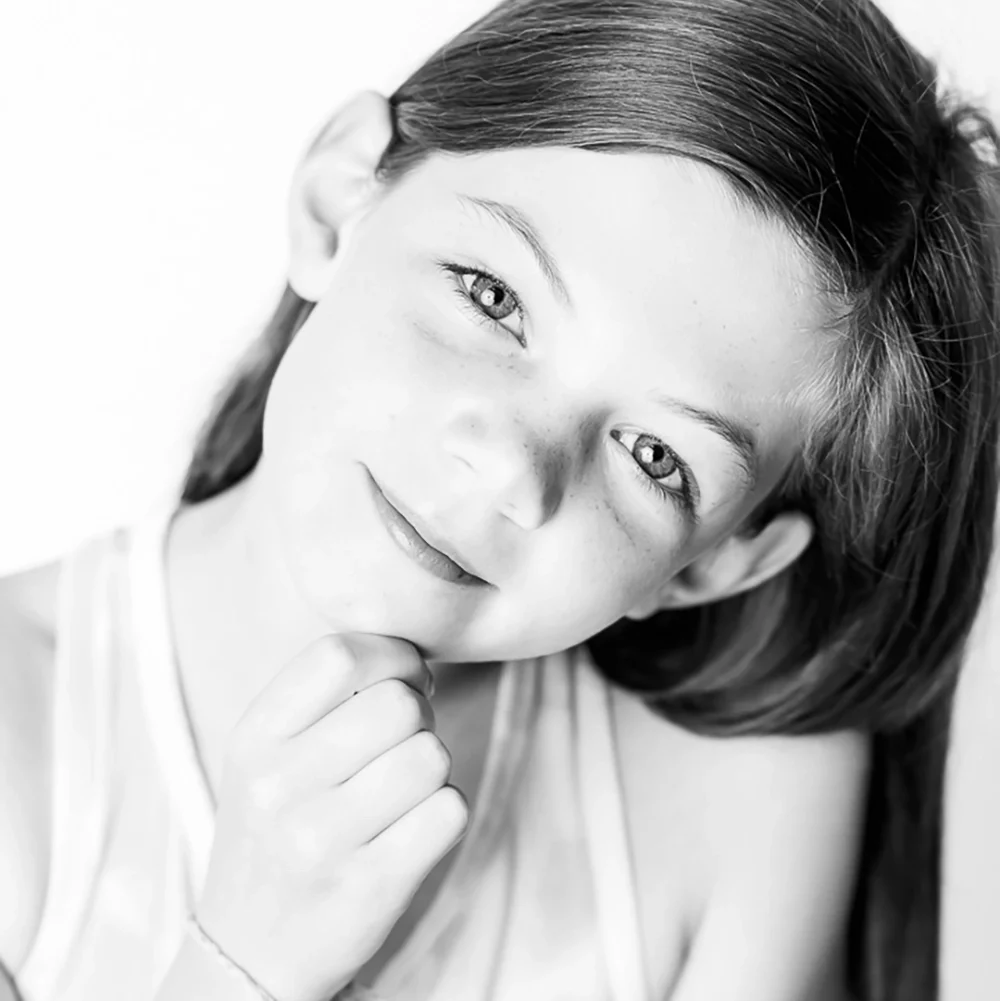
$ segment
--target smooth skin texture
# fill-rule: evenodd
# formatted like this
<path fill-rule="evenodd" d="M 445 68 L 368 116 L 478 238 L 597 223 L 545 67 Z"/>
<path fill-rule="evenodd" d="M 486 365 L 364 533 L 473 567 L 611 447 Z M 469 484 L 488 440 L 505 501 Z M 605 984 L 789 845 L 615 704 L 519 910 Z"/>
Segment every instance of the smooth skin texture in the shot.
<path fill-rule="evenodd" d="M 324 636 L 287 665 L 252 704 L 231 737 L 206 885 L 197 909 L 199 921 L 223 951 L 279 999 L 325 1001 L 341 991 L 379 947 L 407 907 L 422 880 L 463 833 L 468 817 L 466 801 L 447 784 L 451 757 L 433 732 L 432 713 L 426 699 L 431 674 L 413 647 L 397 639 L 359 634 Z M 330 948 L 331 930 L 336 929 L 336 945 Z"/>
<path fill-rule="evenodd" d="M 488 720 L 489 700 L 477 699 L 481 720 L 470 720 L 474 693 L 495 683 L 494 662 L 568 649 L 622 616 L 715 599 L 750 588 L 787 567 L 809 543 L 812 527 L 803 515 L 786 513 L 755 534 L 735 531 L 782 474 L 820 406 L 830 315 L 810 264 L 791 235 L 740 207 L 711 171 L 687 162 L 642 155 L 602 155 L 562 149 L 514 150 L 468 157 L 437 156 L 391 187 L 380 184 L 373 171 L 392 131 L 385 99 L 365 93 L 340 110 L 305 156 L 292 185 L 289 282 L 316 306 L 283 360 L 267 403 L 262 462 L 243 484 L 176 517 L 168 545 L 168 586 L 180 666 L 203 758 L 213 788 L 234 801 L 246 793 L 224 779 L 244 713 L 286 663 L 329 634 L 375 634 L 396 639 L 401 674 L 414 654 L 430 662 L 438 684 L 435 731 L 469 778 L 458 786 L 472 798 L 484 749 L 469 736 Z M 866 764 L 865 744 L 857 736 L 713 741 L 683 733 L 632 699 L 616 708 L 647 948 L 670 956 L 655 990 L 678 1001 L 817 1001 L 837 995 L 840 926 L 850 895 Z M 473 588 L 446 583 L 415 565 L 391 540 L 371 504 L 369 475 L 488 584 Z M 340 977 L 348 960 L 316 925 L 316 942 Z M 418 893 L 401 924 L 416 921 L 428 901 Z M 214 908 L 214 931 L 236 938 L 222 911 Z M 375 925 L 386 916 L 377 909 L 356 919 Z"/>
<path fill-rule="evenodd" d="M 280 552 L 301 603 L 329 625 L 406 636 L 439 661 L 510 659 L 568 648 L 668 589 L 667 603 L 710 600 L 755 584 L 786 566 L 810 538 L 806 519 L 789 515 L 763 534 L 723 541 L 784 471 L 817 401 L 806 391 L 826 357 L 818 330 L 826 315 L 809 266 L 789 235 L 737 209 L 720 182 L 703 167 L 649 156 L 605 156 L 573 150 L 519 150 L 466 158 L 438 158 L 388 190 L 347 180 L 337 170 L 347 141 L 334 128 L 296 179 L 290 282 L 317 306 L 293 343 L 274 383 L 265 420 L 265 455 L 248 493 L 247 516 L 262 524 L 248 535 Z M 436 582 L 398 554 L 373 515 L 363 468 L 459 552 L 491 588 L 459 588 Z M 470 199 L 511 206 L 533 223 L 565 281 L 566 299 L 552 290 L 533 256 L 509 229 Z M 698 407 L 743 425 L 757 442 L 756 485 L 751 489 L 737 455 L 724 437 L 682 411 Z M 636 462 L 642 432 L 670 448 L 685 466 L 695 511 L 683 512 L 684 472 Z M 517 310 L 494 326 L 475 303 L 499 294 L 516 296 Z M 449 269 L 489 269 L 511 290 L 454 274 Z M 386 134 L 376 129 L 357 169 L 367 171 Z M 700 571 L 677 581 L 676 572 L 701 555 Z M 340 217 L 356 213 L 347 235 Z M 657 395 L 675 400 L 672 408 L 658 406 Z"/>

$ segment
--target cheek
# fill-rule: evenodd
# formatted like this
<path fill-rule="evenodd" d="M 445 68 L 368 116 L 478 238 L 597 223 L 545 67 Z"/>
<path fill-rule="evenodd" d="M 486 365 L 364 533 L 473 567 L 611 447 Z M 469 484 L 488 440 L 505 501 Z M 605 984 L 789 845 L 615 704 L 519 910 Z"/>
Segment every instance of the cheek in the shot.
<path fill-rule="evenodd" d="M 294 339 L 280 365 L 269 395 L 265 417 L 265 442 L 272 450 L 313 456 L 327 448 L 335 449 L 342 437 L 377 433 L 410 405 L 414 388 L 421 384 L 418 361 L 402 350 L 398 320 L 379 311 L 362 313 L 351 300 L 334 300 L 321 303 Z"/>
<path fill-rule="evenodd" d="M 556 626 L 589 636 L 618 619 L 639 600 L 671 575 L 671 567 L 678 564 L 682 545 L 680 532 L 655 539 L 627 530 L 607 505 L 594 497 L 576 497 L 576 509 L 559 512 L 565 520 L 561 525 L 552 523 L 552 543 L 538 541 L 520 593 L 527 606 L 544 607 Z"/>

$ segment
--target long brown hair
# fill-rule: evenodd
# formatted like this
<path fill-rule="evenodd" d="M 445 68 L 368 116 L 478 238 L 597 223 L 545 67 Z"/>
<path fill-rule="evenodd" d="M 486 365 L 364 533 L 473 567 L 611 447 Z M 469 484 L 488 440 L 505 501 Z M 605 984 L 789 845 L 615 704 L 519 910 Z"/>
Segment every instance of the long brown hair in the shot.
<path fill-rule="evenodd" d="M 816 540 L 791 570 L 753 592 L 697 609 L 661 613 L 641 623 L 623 619 L 589 641 L 595 660 L 611 681 L 642 694 L 663 716 L 708 734 L 805 734 L 857 727 L 873 734 L 874 758 L 861 877 L 852 916 L 850 962 L 853 989 L 867 1001 L 931 1001 L 936 997 L 941 790 L 950 704 L 963 642 L 980 602 L 991 546 L 997 491 L 1000 289 L 997 133 L 985 115 L 940 93 L 934 66 L 912 49 L 868 0 L 507 0 L 432 56 L 391 97 L 396 133 L 378 168 L 387 183 L 438 151 L 460 154 L 529 146 L 566 146 L 605 152 L 635 151 L 695 158 L 722 173 L 746 205 L 785 222 L 809 250 L 844 309 L 841 337 L 829 377 L 830 405 L 786 479 L 757 513 L 756 523 L 789 506 L 809 513 L 817 525 Z M 312 308 L 287 289 L 263 337 L 219 398 L 191 462 L 182 498 L 191 504 L 228 488 L 252 470 L 260 454 L 264 400 L 283 352 Z"/>

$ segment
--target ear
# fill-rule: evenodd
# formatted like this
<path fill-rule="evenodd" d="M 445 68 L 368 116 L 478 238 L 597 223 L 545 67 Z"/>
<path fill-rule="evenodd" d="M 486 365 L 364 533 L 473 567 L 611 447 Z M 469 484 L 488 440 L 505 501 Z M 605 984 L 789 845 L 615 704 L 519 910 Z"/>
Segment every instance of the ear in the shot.
<path fill-rule="evenodd" d="M 755 534 L 737 532 L 703 553 L 670 580 L 657 592 L 642 601 L 626 614 L 626 618 L 643 619 L 663 609 L 689 607 L 717 601 L 753 589 L 788 568 L 806 549 L 814 534 L 813 522 L 800 512 L 784 512 L 771 519 L 763 529 Z"/>
<path fill-rule="evenodd" d="M 289 201 L 290 254 L 287 282 L 302 299 L 315 302 L 322 297 L 332 276 L 335 256 L 344 243 L 348 231 L 370 207 L 378 190 L 376 168 L 393 135 L 391 110 L 388 101 L 380 94 L 368 90 L 357 95 L 335 112 L 306 152 L 294 174 Z"/>

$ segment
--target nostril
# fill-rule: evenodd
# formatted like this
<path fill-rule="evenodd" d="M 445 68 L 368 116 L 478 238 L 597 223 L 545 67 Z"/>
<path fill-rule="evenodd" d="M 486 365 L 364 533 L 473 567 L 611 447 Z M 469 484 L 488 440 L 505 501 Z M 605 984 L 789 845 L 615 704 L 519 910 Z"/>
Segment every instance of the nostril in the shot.
<path fill-rule="evenodd" d="M 565 449 L 522 420 L 492 412 L 488 421 L 482 409 L 489 406 L 487 402 L 466 400 L 453 414 L 446 427 L 442 442 L 443 452 L 458 460 L 459 467 L 471 475 L 470 489 L 481 495 L 499 513 L 522 528 L 535 529 L 546 523 L 560 506 L 569 462 Z"/>
<path fill-rule="evenodd" d="M 553 517 L 560 507 L 564 491 L 562 479 L 552 471 L 532 467 L 510 481 L 500 506 L 501 514 L 525 530 L 536 530 L 544 525 Z"/>

